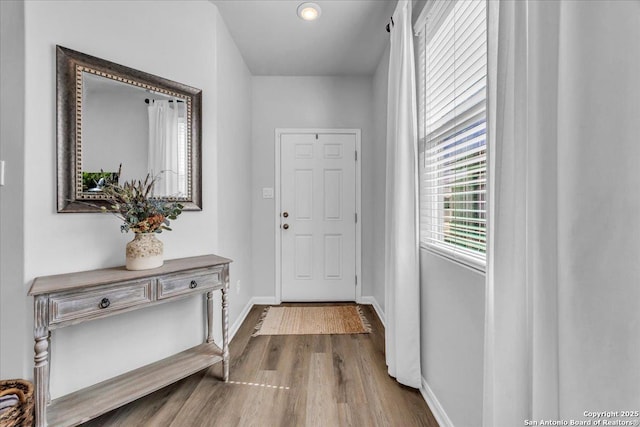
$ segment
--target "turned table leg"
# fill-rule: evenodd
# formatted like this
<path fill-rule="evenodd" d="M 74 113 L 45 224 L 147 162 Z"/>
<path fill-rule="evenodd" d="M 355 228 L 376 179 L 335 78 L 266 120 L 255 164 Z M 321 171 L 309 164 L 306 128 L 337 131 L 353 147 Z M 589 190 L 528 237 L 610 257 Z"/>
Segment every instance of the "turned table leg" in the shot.
<path fill-rule="evenodd" d="M 46 408 L 49 397 L 49 338 L 47 297 L 46 295 L 40 295 L 35 298 L 34 305 L 34 338 L 35 342 L 34 349 L 35 353 L 34 360 L 35 404 L 35 415 L 36 427 L 46 427 Z"/>
<path fill-rule="evenodd" d="M 47 344 L 48 348 L 47 355 L 47 364 L 49 368 L 51 365 L 52 348 L 51 345 L 51 331 L 49 331 L 47 335 Z M 51 402 L 50 385 L 50 381 L 48 381 L 47 384 L 47 400 L 46 404 L 49 405 Z M 50 368 L 47 369 L 50 370 Z"/>
<path fill-rule="evenodd" d="M 225 269 L 224 281 L 224 285 L 222 289 L 222 309 L 223 325 L 222 329 L 223 335 L 223 378 L 226 383 L 229 379 L 229 349 L 228 328 L 229 324 L 228 305 L 228 297 L 229 283 L 228 266 Z"/>
<path fill-rule="evenodd" d="M 206 342 L 209 343 L 214 342 L 213 331 L 213 291 L 206 292 L 206 299 L 207 321 L 207 335 Z"/>

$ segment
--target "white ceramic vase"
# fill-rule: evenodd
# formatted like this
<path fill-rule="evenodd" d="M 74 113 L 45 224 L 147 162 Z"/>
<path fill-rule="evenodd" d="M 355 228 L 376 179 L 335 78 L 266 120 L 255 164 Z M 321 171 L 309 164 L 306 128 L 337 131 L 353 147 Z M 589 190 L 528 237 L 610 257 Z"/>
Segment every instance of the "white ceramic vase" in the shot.
<path fill-rule="evenodd" d="M 126 245 L 126 270 L 144 270 L 156 268 L 163 265 L 163 243 L 157 239 L 155 233 L 136 233 L 134 239 Z"/>

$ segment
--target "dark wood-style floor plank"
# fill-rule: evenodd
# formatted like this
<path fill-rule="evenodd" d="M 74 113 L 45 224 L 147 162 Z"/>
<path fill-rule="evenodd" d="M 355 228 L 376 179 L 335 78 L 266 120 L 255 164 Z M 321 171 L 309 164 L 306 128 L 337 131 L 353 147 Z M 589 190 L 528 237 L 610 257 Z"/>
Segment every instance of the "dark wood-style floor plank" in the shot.
<path fill-rule="evenodd" d="M 265 306 L 254 306 L 230 345 L 231 364 L 229 384 L 221 382 L 221 368 L 219 364 L 84 424 L 85 427 L 112 426 L 194 427 L 239 426 L 245 427 L 336 426 L 368 427 L 372 426 L 439 427 L 419 391 L 400 385 L 387 374 L 384 352 L 384 328 L 371 306 L 362 306 L 363 312 L 372 326 L 372 333 L 347 335 L 251 336 Z M 328 304 L 306 304 L 312 306 Z"/>
<path fill-rule="evenodd" d="M 334 384 L 331 380 L 333 371 L 333 366 L 332 355 L 329 353 L 322 353 L 316 352 L 311 355 L 311 362 L 309 368 L 309 376 L 307 384 L 307 395 L 306 426 L 335 426 L 339 425 L 338 416 L 338 408 L 336 402 L 334 391 Z"/>
<path fill-rule="evenodd" d="M 358 335 L 331 335 L 335 387 L 337 403 L 358 404 L 367 403 L 367 395 L 361 375 L 359 373 L 358 365 L 359 361 L 357 357 L 352 356 L 358 352 L 357 343 L 354 339 Z"/>

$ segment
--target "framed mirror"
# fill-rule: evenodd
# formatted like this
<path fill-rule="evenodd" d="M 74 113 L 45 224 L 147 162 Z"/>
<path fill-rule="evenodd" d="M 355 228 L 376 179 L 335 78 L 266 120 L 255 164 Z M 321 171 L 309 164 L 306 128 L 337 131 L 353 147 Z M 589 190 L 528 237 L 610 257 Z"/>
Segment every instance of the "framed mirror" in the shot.
<path fill-rule="evenodd" d="M 179 83 L 56 45 L 57 74 L 57 212 L 93 212 L 108 204 L 100 189 L 111 180 L 144 180 L 148 173 L 155 178 L 154 197 L 183 204 L 185 210 L 202 210 L 201 149 L 201 90 Z"/>

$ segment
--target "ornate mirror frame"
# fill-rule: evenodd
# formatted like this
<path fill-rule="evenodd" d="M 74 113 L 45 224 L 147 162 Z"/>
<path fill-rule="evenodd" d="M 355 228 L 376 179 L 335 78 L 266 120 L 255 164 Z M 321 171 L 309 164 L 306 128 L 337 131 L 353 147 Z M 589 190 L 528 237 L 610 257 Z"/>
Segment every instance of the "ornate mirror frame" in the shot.
<path fill-rule="evenodd" d="M 83 72 L 89 73 L 116 81 L 181 99 L 185 102 L 187 113 L 187 177 L 187 197 L 161 197 L 169 201 L 177 201 L 184 205 L 184 210 L 202 210 L 201 107 L 202 90 L 85 54 L 60 46 L 56 46 L 57 74 L 56 82 L 57 94 L 57 211 L 62 213 L 71 212 L 98 212 L 101 206 L 108 206 L 108 202 L 98 194 L 88 194 L 82 190 L 82 130 Z"/>

